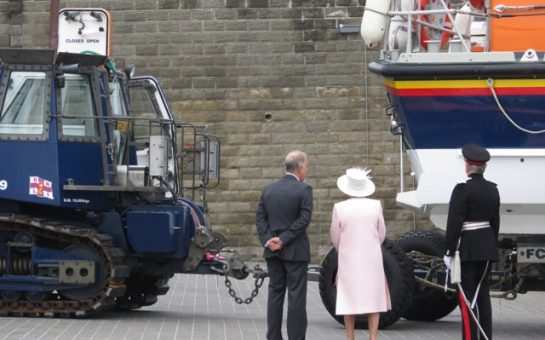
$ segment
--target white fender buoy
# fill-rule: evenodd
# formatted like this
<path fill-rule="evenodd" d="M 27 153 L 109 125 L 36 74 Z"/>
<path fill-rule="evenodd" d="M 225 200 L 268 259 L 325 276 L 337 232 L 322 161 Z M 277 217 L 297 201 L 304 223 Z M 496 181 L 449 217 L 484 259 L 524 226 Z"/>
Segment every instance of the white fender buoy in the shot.
<path fill-rule="evenodd" d="M 459 52 L 461 47 L 464 46 L 464 40 L 468 45 L 470 40 L 468 37 L 471 32 L 471 27 L 473 20 L 472 11 L 472 7 L 470 3 L 466 3 L 460 10 L 456 15 L 454 19 L 454 27 L 457 29 L 455 30 L 463 36 L 461 37 L 454 37 L 453 41 L 449 46 L 449 52 Z"/>
<path fill-rule="evenodd" d="M 454 19 L 454 24 L 458 32 L 463 35 L 470 35 L 471 24 L 473 20 L 473 16 L 471 15 L 472 9 L 471 5 L 467 2 L 460 10 L 456 15 Z"/>
<path fill-rule="evenodd" d="M 411 0 L 401 0 L 401 11 L 402 11 L 406 12 L 410 10 L 410 1 L 413 1 Z"/>
<path fill-rule="evenodd" d="M 380 43 L 384 36 L 388 18 L 386 14 L 390 6 L 390 0 L 367 0 L 366 3 L 361 25 L 360 29 L 360 33 L 367 47 L 372 48 L 376 47 Z"/>
<path fill-rule="evenodd" d="M 389 28 L 388 41 L 388 50 L 394 50 L 398 49 L 401 50 L 405 50 L 407 46 L 408 36 L 407 22 L 400 16 L 396 16 L 391 19 Z"/>

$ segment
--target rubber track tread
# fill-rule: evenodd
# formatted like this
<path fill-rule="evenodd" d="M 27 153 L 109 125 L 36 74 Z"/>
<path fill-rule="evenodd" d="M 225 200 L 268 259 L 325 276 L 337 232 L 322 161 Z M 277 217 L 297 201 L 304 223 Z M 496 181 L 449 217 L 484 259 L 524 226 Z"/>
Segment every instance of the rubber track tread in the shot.
<path fill-rule="evenodd" d="M 98 234 L 94 229 L 78 227 L 63 223 L 57 220 L 41 219 L 22 215 L 6 214 L 0 214 L 0 230 L 15 232 L 27 232 L 33 235 L 63 242 L 73 245 L 79 245 L 94 248 L 104 258 L 107 270 L 107 275 L 104 286 L 95 298 L 77 301 L 56 299 L 37 302 L 33 302 L 23 299 L 13 302 L 5 302 L 0 298 L 0 315 L 46 317 L 83 317 L 106 311 L 115 306 L 115 297 L 124 295 L 126 290 L 125 279 L 130 273 L 125 263 L 125 255 L 121 249 L 114 247 L 113 237 L 106 234 Z"/>

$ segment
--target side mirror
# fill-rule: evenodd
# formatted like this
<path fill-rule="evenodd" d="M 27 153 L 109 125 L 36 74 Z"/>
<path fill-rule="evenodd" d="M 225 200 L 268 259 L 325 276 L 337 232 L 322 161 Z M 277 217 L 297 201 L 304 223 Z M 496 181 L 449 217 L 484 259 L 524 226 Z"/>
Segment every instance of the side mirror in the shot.
<path fill-rule="evenodd" d="M 126 66 L 124 70 L 125 73 L 129 80 L 130 79 L 135 76 L 135 66 L 134 64 L 130 64 Z"/>

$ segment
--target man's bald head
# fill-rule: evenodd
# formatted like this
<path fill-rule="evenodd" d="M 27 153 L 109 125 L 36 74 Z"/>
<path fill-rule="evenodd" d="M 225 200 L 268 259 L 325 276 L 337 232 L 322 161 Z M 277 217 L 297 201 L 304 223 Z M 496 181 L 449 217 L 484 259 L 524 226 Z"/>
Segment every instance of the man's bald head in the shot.
<path fill-rule="evenodd" d="M 290 173 L 295 174 L 302 182 L 305 178 L 307 173 L 307 153 L 297 150 L 289 152 L 285 159 L 285 170 Z"/>

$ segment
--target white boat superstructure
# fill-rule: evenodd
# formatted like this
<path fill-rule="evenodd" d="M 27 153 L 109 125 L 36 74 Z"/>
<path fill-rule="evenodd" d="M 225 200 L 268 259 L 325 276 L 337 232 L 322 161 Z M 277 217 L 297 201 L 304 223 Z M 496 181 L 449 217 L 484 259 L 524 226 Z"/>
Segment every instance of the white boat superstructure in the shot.
<path fill-rule="evenodd" d="M 545 169 L 545 39 L 535 38 L 545 34 L 545 0 L 478 0 L 458 1 L 436 0 L 368 0 L 361 25 L 361 34 L 369 48 L 382 46 L 379 59 L 371 63 L 369 67 L 372 72 L 383 76 L 390 103 L 387 112 L 392 121 L 392 133 L 400 135 L 415 177 L 416 188 L 407 191 L 403 186 L 396 199 L 399 205 L 428 216 L 438 228 L 445 229 L 450 194 L 455 184 L 465 178 L 461 147 L 469 142 L 484 145 L 493 155 L 484 177 L 498 184 L 501 197 L 501 234 L 545 234 L 545 183 L 539 180 Z"/>

